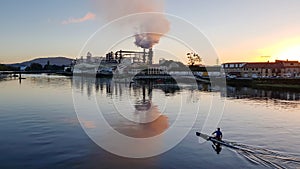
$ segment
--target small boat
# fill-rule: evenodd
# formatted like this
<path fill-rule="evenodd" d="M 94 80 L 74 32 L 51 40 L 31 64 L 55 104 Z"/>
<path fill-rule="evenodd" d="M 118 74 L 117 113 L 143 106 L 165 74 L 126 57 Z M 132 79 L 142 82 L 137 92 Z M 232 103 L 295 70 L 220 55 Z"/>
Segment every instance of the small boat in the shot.
<path fill-rule="evenodd" d="M 200 137 L 208 141 L 213 141 L 211 142 L 215 143 L 231 148 L 235 149 L 239 149 L 240 148 L 233 146 L 235 145 L 231 145 L 233 144 L 227 141 L 221 140 L 219 140 L 217 139 L 212 136 L 209 136 L 209 135 L 198 132 L 196 132 L 196 136 Z"/>
<path fill-rule="evenodd" d="M 97 71 L 96 76 L 99 77 L 109 77 L 113 76 L 113 69 L 111 68 L 101 68 Z"/>

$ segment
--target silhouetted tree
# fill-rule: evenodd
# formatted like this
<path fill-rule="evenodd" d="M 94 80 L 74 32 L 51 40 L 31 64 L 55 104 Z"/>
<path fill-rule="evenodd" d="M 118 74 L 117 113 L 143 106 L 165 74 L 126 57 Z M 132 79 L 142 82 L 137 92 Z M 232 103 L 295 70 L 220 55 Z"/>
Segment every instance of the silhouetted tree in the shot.
<path fill-rule="evenodd" d="M 192 66 L 197 63 L 200 63 L 202 60 L 200 56 L 198 54 L 191 52 L 192 53 L 187 53 L 187 57 L 189 61 L 188 64 L 188 65 Z"/>
<path fill-rule="evenodd" d="M 48 59 L 47 64 L 44 65 L 44 70 L 50 70 L 51 68 L 50 61 Z"/>
<path fill-rule="evenodd" d="M 3 64 L 0 64 L 0 71 L 15 71 L 19 70 L 19 67 L 15 67 Z"/>
<path fill-rule="evenodd" d="M 41 64 L 37 63 L 31 63 L 31 65 L 24 70 L 28 71 L 32 71 L 43 70 L 43 66 Z"/>

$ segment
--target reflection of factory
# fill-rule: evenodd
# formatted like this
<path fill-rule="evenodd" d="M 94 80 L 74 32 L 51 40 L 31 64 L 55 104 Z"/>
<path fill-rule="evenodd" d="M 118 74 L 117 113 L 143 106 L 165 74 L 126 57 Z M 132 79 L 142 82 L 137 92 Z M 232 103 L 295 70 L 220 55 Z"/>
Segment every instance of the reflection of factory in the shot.
<path fill-rule="evenodd" d="M 153 84 L 151 83 L 146 86 L 146 85 L 141 85 L 142 91 L 142 99 L 140 100 L 136 100 L 135 105 L 135 109 L 138 111 L 146 111 L 150 109 L 152 105 L 152 94 Z M 147 86 L 147 95 L 146 92 L 146 88 Z M 148 95 L 148 97 L 146 100 L 146 96 Z M 138 89 L 137 87 L 136 89 Z"/>

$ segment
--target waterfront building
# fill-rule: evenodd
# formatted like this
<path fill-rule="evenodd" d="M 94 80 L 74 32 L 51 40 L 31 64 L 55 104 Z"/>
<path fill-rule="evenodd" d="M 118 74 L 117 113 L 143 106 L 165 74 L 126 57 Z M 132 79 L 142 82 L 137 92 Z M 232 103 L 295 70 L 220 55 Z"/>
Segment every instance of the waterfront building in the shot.
<path fill-rule="evenodd" d="M 257 62 L 255 63 L 246 63 L 243 67 L 241 74 L 242 74 L 242 77 L 249 77 L 253 78 L 262 77 L 281 77 L 282 75 L 281 71 L 284 67 L 283 64 L 276 62 Z"/>
<path fill-rule="evenodd" d="M 226 63 L 222 64 L 222 67 L 227 76 L 231 76 L 249 78 L 259 78 L 280 77 L 288 78 L 293 77 L 300 77 L 300 62 L 298 61 L 281 60 L 277 60 L 274 62 L 236 62 Z"/>
<path fill-rule="evenodd" d="M 277 60 L 274 62 L 283 64 L 283 69 L 281 70 L 282 74 L 282 76 L 287 77 L 300 77 L 300 62 L 298 61 L 281 60 Z"/>
<path fill-rule="evenodd" d="M 231 63 L 226 63 L 222 64 L 222 67 L 226 75 L 230 75 L 238 77 L 242 76 L 241 74 L 243 70 L 244 65 L 245 67 L 246 62 L 229 62 Z"/>

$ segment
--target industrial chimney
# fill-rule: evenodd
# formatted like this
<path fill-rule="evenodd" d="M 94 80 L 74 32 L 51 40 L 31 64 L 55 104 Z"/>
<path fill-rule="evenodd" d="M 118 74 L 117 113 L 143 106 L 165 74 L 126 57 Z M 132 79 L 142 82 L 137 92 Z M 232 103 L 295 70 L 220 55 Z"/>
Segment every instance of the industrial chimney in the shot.
<path fill-rule="evenodd" d="M 147 49 L 143 48 L 143 56 L 142 60 L 143 58 L 143 63 L 146 63 L 146 50 Z"/>
<path fill-rule="evenodd" d="M 152 48 L 149 48 L 148 55 L 148 63 L 150 66 L 153 62 L 152 60 L 153 58 L 153 52 Z"/>

